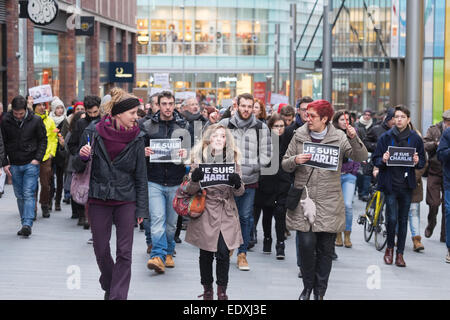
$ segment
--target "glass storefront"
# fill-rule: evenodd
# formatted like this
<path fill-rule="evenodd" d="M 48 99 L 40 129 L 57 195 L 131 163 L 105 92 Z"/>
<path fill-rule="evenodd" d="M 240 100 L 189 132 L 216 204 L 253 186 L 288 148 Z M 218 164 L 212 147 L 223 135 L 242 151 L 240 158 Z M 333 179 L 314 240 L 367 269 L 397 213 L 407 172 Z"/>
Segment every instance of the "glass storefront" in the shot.
<path fill-rule="evenodd" d="M 34 85 L 37 86 L 45 84 L 51 84 L 53 96 L 59 96 L 59 45 L 58 34 L 54 33 L 38 28 L 34 28 Z"/>

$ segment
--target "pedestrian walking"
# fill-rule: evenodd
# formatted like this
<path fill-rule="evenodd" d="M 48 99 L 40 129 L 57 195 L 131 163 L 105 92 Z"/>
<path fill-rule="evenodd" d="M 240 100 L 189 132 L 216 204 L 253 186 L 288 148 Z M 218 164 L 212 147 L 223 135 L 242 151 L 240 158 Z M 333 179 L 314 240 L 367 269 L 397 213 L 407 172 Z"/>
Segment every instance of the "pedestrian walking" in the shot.
<path fill-rule="evenodd" d="M 379 190 L 385 193 L 387 228 L 387 246 L 384 257 L 385 264 L 393 264 L 394 249 L 396 232 L 398 227 L 397 238 L 397 248 L 395 261 L 395 265 L 401 267 L 407 267 L 403 257 L 407 232 L 408 216 L 412 198 L 412 192 L 416 187 L 415 169 L 422 169 L 425 165 L 425 158 L 423 141 L 419 135 L 409 127 L 410 119 L 410 112 L 404 105 L 396 106 L 394 115 L 395 123 L 394 127 L 382 135 L 379 140 L 375 151 L 372 157 L 373 165 L 379 168 L 378 181 L 378 186 Z M 387 162 L 390 156 L 388 150 L 388 146 L 416 148 L 416 152 L 413 158 L 415 167 L 397 166 L 387 166 Z"/>
<path fill-rule="evenodd" d="M 358 191 L 358 196 L 359 200 L 367 202 L 369 197 L 369 190 L 372 178 L 372 172 L 371 164 L 364 160 L 360 165 L 361 169 L 357 173 L 357 179 L 356 184 Z M 363 142 L 365 140 L 368 132 L 375 124 L 373 117 L 373 112 L 368 108 L 359 119 L 359 120 L 355 127 L 360 138 Z M 350 123 L 352 123 L 351 117 L 349 119 Z"/>
<path fill-rule="evenodd" d="M 110 102 L 104 106 L 105 114 L 98 123 L 91 123 L 82 134 L 79 156 L 75 158 L 74 165 L 76 172 L 83 172 L 86 168 L 88 161 L 92 161 L 92 165 L 89 187 L 89 217 L 92 231 L 94 251 L 101 274 L 100 281 L 101 287 L 105 292 L 105 300 L 127 300 L 131 276 L 132 250 L 134 227 L 137 218 L 139 223 L 148 216 L 148 195 L 145 171 L 144 135 L 137 124 L 137 111 L 140 104 L 138 99 L 122 90 L 115 88 Z M 111 233 L 113 222 L 116 229 L 116 261 L 111 257 L 110 246 Z"/>
<path fill-rule="evenodd" d="M 446 235 L 445 227 L 446 223 L 445 217 L 446 217 L 444 200 L 445 196 L 443 172 L 442 164 L 437 157 L 437 151 L 441 137 L 445 128 L 450 126 L 450 110 L 446 110 L 443 114 L 442 121 L 432 126 L 428 129 L 424 139 L 424 146 L 428 156 L 429 169 L 428 170 L 426 193 L 426 202 L 429 208 L 427 219 L 428 221 L 427 226 L 424 232 L 424 237 L 429 238 L 432 236 L 436 223 L 439 208 L 442 203 L 441 211 L 442 215 L 441 220 L 440 241 L 445 243 Z"/>
<path fill-rule="evenodd" d="M 361 161 L 367 158 L 367 150 L 357 135 L 356 130 L 348 125 L 346 134 L 341 130 L 336 129 L 331 123 L 334 113 L 333 108 L 329 102 L 324 100 L 318 100 L 308 104 L 306 115 L 308 120 L 307 124 L 296 130 L 295 134 L 289 145 L 286 153 L 282 162 L 282 166 L 285 171 L 295 173 L 295 179 L 294 184 L 295 188 L 300 189 L 307 187 L 309 196 L 315 207 L 309 202 L 307 214 L 311 220 L 306 219 L 304 207 L 299 205 L 293 210 L 287 210 L 286 222 L 288 229 L 297 231 L 299 239 L 299 250 L 302 276 L 304 288 L 299 298 L 301 300 L 309 300 L 311 295 L 314 291 L 314 299 L 324 299 L 332 266 L 332 257 L 334 248 L 336 233 L 345 231 L 345 207 L 342 194 L 341 179 L 341 171 L 343 160 L 347 158 L 357 161 Z M 311 159 L 312 155 L 304 152 L 303 147 L 304 142 L 311 142 L 329 145 L 339 146 L 338 171 L 333 171 L 310 167 L 305 164 Z M 301 197 L 306 198 L 305 191 Z"/>
<path fill-rule="evenodd" d="M 450 264 L 450 127 L 446 120 L 443 134 L 439 143 L 439 146 L 437 150 L 437 154 L 438 160 L 442 162 L 443 167 L 444 179 L 444 187 L 445 193 L 444 197 L 445 201 L 445 207 L 446 221 L 445 225 L 446 233 L 446 243 L 447 249 L 446 262 Z"/>
<path fill-rule="evenodd" d="M 247 258 L 247 254 L 249 243 L 251 230 L 254 224 L 253 217 L 254 199 L 262 166 L 268 166 L 271 160 L 271 140 L 270 131 L 266 124 L 257 119 L 253 114 L 254 99 L 251 94 L 246 93 L 237 96 L 237 110 L 232 117 L 221 120 L 219 124 L 230 129 L 235 139 L 236 144 L 241 153 L 242 157 L 241 165 L 243 178 L 242 179 L 245 186 L 245 191 L 243 195 L 235 197 L 239 213 L 242 235 L 245 242 L 239 248 L 237 254 L 237 267 L 244 272 L 250 270 Z"/>
<path fill-rule="evenodd" d="M 242 195 L 245 190 L 244 185 L 241 180 L 241 172 L 239 162 L 240 154 L 230 130 L 219 124 L 209 126 L 201 141 L 192 149 L 190 174 L 186 190 L 188 194 L 195 195 L 200 189 L 199 181 L 203 179 L 204 174 L 199 168 L 199 164 L 206 163 L 236 163 L 236 172 L 229 175 L 230 186 L 224 185 L 213 186 L 206 188 L 206 194 L 205 209 L 200 217 L 191 219 L 187 227 L 185 241 L 199 248 L 201 253 L 199 259 L 201 282 L 204 289 L 203 300 L 213 300 L 213 267 L 214 255 L 216 259 L 216 273 L 217 295 L 219 300 L 228 300 L 226 293 L 229 277 L 230 251 L 238 248 L 243 242 L 237 207 L 234 197 Z"/>
<path fill-rule="evenodd" d="M 345 246 L 347 248 L 352 248 L 351 236 L 353 217 L 353 201 L 356 187 L 357 173 L 360 166 L 360 163 L 344 157 L 341 169 L 341 183 L 345 209 L 345 225 L 344 238 L 342 238 L 342 232 L 337 232 L 335 245 L 339 247 Z M 342 131 L 347 134 L 347 127 L 350 120 L 350 113 L 346 110 L 341 110 L 336 112 L 332 122 L 335 128 Z"/>
<path fill-rule="evenodd" d="M 40 174 L 39 178 L 41 187 L 40 190 L 39 203 L 41 204 L 42 216 L 49 219 L 52 208 L 51 180 L 53 176 L 52 162 L 56 154 L 58 144 L 58 140 L 56 130 L 56 126 L 54 120 L 49 115 L 44 104 L 42 102 L 37 104 L 33 104 L 33 111 L 42 119 L 46 129 L 47 139 L 47 146 L 45 155 L 40 164 Z"/>
<path fill-rule="evenodd" d="M 16 197 L 21 220 L 22 227 L 17 234 L 20 236 L 28 237 L 32 232 L 33 221 L 35 217 L 36 193 L 40 168 L 40 163 L 43 159 L 47 148 L 47 136 L 45 127 L 42 119 L 27 108 L 27 101 L 21 96 L 17 96 L 11 101 L 12 110 L 5 114 L 3 118 L 1 127 L 5 152 L 3 163 L 4 170 L 12 179 L 14 191 Z"/>

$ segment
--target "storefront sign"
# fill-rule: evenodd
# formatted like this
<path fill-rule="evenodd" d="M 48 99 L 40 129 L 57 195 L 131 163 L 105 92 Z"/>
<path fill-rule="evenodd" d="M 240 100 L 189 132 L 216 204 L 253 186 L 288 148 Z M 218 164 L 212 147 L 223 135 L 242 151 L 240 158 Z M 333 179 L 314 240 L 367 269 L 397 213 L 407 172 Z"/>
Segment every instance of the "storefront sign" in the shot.
<path fill-rule="evenodd" d="M 237 82 L 238 79 L 235 77 L 219 77 L 219 82 Z"/>
<path fill-rule="evenodd" d="M 390 155 L 390 156 L 386 163 L 387 166 L 396 166 L 409 167 L 413 167 L 415 166 L 414 161 L 414 154 L 416 153 L 416 149 L 414 148 L 402 147 L 397 147 L 389 146 L 388 151 Z"/>
<path fill-rule="evenodd" d="M 164 162 L 181 163 L 181 158 L 179 152 L 181 148 L 181 139 L 150 139 L 150 147 L 154 153 L 150 155 L 150 162 L 157 163 L 166 163 Z"/>
<path fill-rule="evenodd" d="M 95 22 L 95 18 L 92 16 L 81 16 L 80 19 L 80 28 L 76 28 L 75 31 L 75 35 L 78 36 L 93 36 L 94 34 Z"/>
<path fill-rule="evenodd" d="M 264 104 L 266 101 L 266 82 L 254 82 L 254 98 L 259 100 L 263 102 Z"/>
<path fill-rule="evenodd" d="M 199 164 L 199 168 L 201 169 L 204 174 L 204 178 L 200 182 L 201 188 L 205 188 L 213 186 L 223 185 L 227 185 L 231 186 L 229 179 L 229 175 L 236 172 L 235 163 L 227 163 L 225 164 Z"/>
<path fill-rule="evenodd" d="M 32 87 L 34 88 L 29 88 L 29 95 L 33 97 L 33 103 L 35 104 L 40 103 L 49 102 L 53 100 L 52 90 L 50 85 L 41 85 L 43 86 Z"/>
<path fill-rule="evenodd" d="M 19 1 L 20 9 L 20 18 L 27 18 L 31 20 L 35 24 L 43 26 L 50 24 L 55 20 L 58 14 L 58 3 L 54 0 L 29 0 L 27 1 Z"/>
<path fill-rule="evenodd" d="M 108 82 L 114 83 L 117 82 L 133 82 L 134 80 L 134 63 L 128 62 L 109 62 L 108 70 L 109 70 L 108 76 L 109 80 Z"/>
<path fill-rule="evenodd" d="M 334 171 L 338 171 L 340 152 L 340 147 L 333 145 L 304 142 L 303 147 L 303 154 L 311 154 L 313 158 L 304 164 L 304 165 L 327 170 Z"/>

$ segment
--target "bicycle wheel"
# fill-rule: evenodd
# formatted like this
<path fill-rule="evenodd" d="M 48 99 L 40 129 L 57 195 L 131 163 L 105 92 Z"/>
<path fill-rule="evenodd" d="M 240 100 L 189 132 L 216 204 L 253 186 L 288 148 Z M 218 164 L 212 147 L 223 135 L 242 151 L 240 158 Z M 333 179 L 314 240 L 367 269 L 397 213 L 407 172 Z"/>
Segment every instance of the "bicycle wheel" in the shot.
<path fill-rule="evenodd" d="M 373 227 L 373 219 L 375 212 L 376 203 L 375 194 L 373 194 L 370 199 L 366 207 L 365 213 L 364 228 L 364 238 L 366 242 L 369 242 L 372 236 L 374 230 Z"/>
<path fill-rule="evenodd" d="M 374 227 L 375 234 L 374 238 L 375 242 L 375 246 L 378 251 L 382 251 L 385 246 L 387 242 L 387 230 L 386 225 L 385 210 L 384 199 L 383 199 L 377 223 Z"/>

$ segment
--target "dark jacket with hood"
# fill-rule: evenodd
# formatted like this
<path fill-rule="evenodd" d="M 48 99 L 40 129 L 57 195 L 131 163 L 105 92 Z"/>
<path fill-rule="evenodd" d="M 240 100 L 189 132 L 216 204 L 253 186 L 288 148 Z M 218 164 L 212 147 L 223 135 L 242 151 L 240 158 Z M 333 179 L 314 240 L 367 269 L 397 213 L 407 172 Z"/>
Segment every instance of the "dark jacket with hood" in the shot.
<path fill-rule="evenodd" d="M 145 145 L 149 147 L 151 139 L 171 139 L 180 138 L 182 141 L 182 147 L 189 149 L 191 141 L 187 138 L 189 135 L 189 125 L 177 110 L 174 110 L 173 119 L 169 121 L 161 120 L 159 111 L 148 120 L 141 124 L 141 128 L 146 134 L 145 140 Z M 149 182 L 151 182 L 166 186 L 173 186 L 180 185 L 185 174 L 185 168 L 184 164 L 164 163 L 154 163 L 147 161 L 147 177 Z"/>
<path fill-rule="evenodd" d="M 3 159 L 3 166 L 10 164 L 19 166 L 28 164 L 33 160 L 42 161 L 46 152 L 47 144 L 47 136 L 46 129 L 42 120 L 39 116 L 35 115 L 33 111 L 27 110 L 27 113 L 22 121 L 17 121 L 14 117 L 12 111 L 5 114 L 3 118 L 1 127 L 5 151 L 5 156 Z"/>
<path fill-rule="evenodd" d="M 148 199 L 148 189 L 146 177 L 141 173 L 145 172 L 145 159 L 144 140 L 145 134 L 142 132 L 130 142 L 126 146 L 111 162 L 111 160 L 103 139 L 98 132 L 95 121 L 90 124 L 83 133 L 80 142 L 81 147 L 88 143 L 88 135 L 92 146 L 92 160 L 91 177 L 89 187 L 89 198 L 107 201 L 136 202 L 136 217 L 149 218 Z M 73 166 L 76 172 L 83 172 L 86 168 L 87 161 L 83 161 L 78 154 L 73 161 Z"/>

